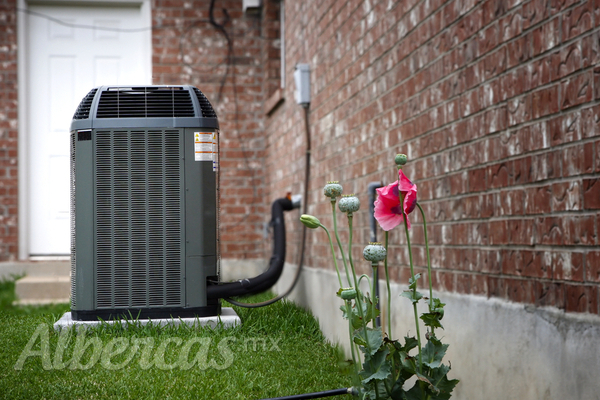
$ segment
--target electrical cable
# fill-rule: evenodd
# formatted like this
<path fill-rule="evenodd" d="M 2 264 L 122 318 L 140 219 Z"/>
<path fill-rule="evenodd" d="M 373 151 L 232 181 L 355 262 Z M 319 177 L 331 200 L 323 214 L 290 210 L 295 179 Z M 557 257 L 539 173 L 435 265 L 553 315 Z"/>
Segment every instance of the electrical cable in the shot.
<path fill-rule="evenodd" d="M 225 26 L 230 20 L 229 14 L 225 8 L 221 8 L 226 20 L 221 24 L 216 22 L 214 15 L 214 10 L 215 0 L 211 0 L 209 8 L 209 23 L 217 30 L 221 32 L 227 41 L 228 51 L 226 69 L 220 85 L 217 101 L 220 102 L 222 97 L 223 90 L 229 73 L 230 66 L 233 66 L 234 71 L 235 71 L 234 50 L 232 41 L 225 27 Z M 233 81 L 234 96 L 236 96 L 235 77 L 235 73 L 232 75 Z M 238 111 L 237 108 L 237 100 L 235 106 L 236 108 L 235 113 L 237 122 Z"/>
<path fill-rule="evenodd" d="M 247 308 L 257 308 L 270 305 L 288 296 L 292 292 L 299 280 L 303 268 L 306 243 L 306 238 L 307 228 L 303 225 L 300 250 L 300 257 L 297 271 L 291 285 L 284 293 L 279 295 L 272 299 L 257 303 L 244 303 L 229 298 L 224 299 L 234 305 Z M 310 181 L 310 167 L 311 145 L 311 140 L 309 120 L 309 108 L 307 104 L 304 108 L 305 114 L 306 153 L 305 160 L 305 174 L 304 191 L 303 214 L 307 214 L 308 206 L 308 189 Z"/>
<path fill-rule="evenodd" d="M 43 18 L 56 23 L 67 27 L 83 29 L 92 29 L 97 30 L 130 33 L 142 32 L 151 30 L 155 29 L 170 28 L 174 28 L 178 26 L 174 25 L 164 25 L 150 26 L 138 28 L 120 28 L 97 26 L 93 25 L 79 24 L 70 23 L 29 9 L 25 9 L 17 7 L 16 10 L 20 12 L 34 16 Z"/>
<path fill-rule="evenodd" d="M 227 63 L 226 59 L 230 57 L 230 51 L 225 58 L 210 68 L 202 70 L 185 61 L 184 54 L 184 40 L 192 29 L 200 24 L 209 24 L 213 26 L 223 26 L 223 24 L 212 23 L 210 19 L 198 19 L 191 22 L 187 27 L 183 27 L 179 24 L 167 24 L 155 25 L 138 28 L 117 28 L 98 25 L 78 24 L 72 23 L 41 13 L 32 10 L 17 7 L 16 10 L 20 12 L 47 20 L 63 26 L 78 29 L 85 29 L 103 31 L 119 32 L 124 33 L 134 33 L 164 29 L 184 29 L 179 38 L 179 54 L 182 65 L 200 73 L 207 73 L 213 71 L 217 68 Z M 229 17 L 225 22 L 229 22 Z"/>
<path fill-rule="evenodd" d="M 189 68 L 193 71 L 202 74 L 210 73 L 226 63 L 229 57 L 229 52 L 222 60 L 215 64 L 211 67 L 204 69 L 198 68 L 193 65 L 185 60 L 185 46 L 184 42 L 187 37 L 192 29 L 196 28 L 199 24 L 204 23 L 210 24 L 210 20 L 206 19 L 199 19 L 194 21 L 185 28 L 181 33 L 179 37 L 179 56 L 181 60 L 182 65 Z"/>
<path fill-rule="evenodd" d="M 223 90 L 230 72 L 230 66 L 233 73 L 231 74 L 232 80 L 233 95 L 234 101 L 234 118 L 237 125 L 239 120 L 239 105 L 237 95 L 237 87 L 235 69 L 235 58 L 233 41 L 224 26 L 231 20 L 229 14 L 225 8 L 221 9 L 225 17 L 224 23 L 219 23 L 215 20 L 214 9 L 216 0 L 211 0 L 209 8 L 209 23 L 218 31 L 222 33 L 227 43 L 228 51 L 226 69 L 220 84 L 217 102 L 221 101 Z M 255 169 L 251 167 L 248 157 L 247 150 L 237 130 L 234 131 L 237 137 L 246 169 L 250 172 L 252 181 L 255 181 Z M 230 227 L 236 227 L 241 226 L 243 222 L 247 220 L 250 214 L 247 213 L 234 223 L 229 224 L 229 226 L 225 225 L 219 229 L 223 232 L 229 231 Z M 251 185 L 253 192 L 253 199 L 258 199 L 257 185 Z"/>

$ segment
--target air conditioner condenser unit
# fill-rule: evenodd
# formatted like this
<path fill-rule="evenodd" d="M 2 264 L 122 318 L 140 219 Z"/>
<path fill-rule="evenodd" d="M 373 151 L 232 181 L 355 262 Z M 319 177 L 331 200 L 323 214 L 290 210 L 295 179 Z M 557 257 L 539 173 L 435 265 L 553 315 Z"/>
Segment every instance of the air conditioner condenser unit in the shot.
<path fill-rule="evenodd" d="M 71 315 L 74 320 L 129 318 L 199 317 L 217 315 L 220 311 L 219 299 L 209 299 L 206 294 L 207 281 L 218 281 L 218 148 L 219 126 L 216 114 L 208 99 L 195 86 L 177 86 L 104 86 L 92 89 L 84 98 L 76 110 L 71 126 Z"/>

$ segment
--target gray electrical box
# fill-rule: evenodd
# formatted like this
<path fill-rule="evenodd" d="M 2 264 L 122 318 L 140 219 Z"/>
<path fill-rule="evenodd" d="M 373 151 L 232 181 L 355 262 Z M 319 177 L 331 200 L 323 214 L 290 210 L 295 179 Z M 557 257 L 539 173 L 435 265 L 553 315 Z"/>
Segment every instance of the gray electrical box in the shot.
<path fill-rule="evenodd" d="M 200 90 L 191 86 L 104 86 L 90 90 L 75 112 L 71 126 L 71 313 L 74 320 L 94 320 L 98 319 L 184 317 L 218 315 L 221 303 L 208 300 L 206 294 L 207 281 L 218 281 L 218 119 L 211 104 Z"/>
<path fill-rule="evenodd" d="M 308 64 L 297 64 L 294 71 L 294 78 L 296 87 L 295 94 L 296 103 L 301 105 L 306 106 L 311 102 L 310 93 L 310 68 Z"/>

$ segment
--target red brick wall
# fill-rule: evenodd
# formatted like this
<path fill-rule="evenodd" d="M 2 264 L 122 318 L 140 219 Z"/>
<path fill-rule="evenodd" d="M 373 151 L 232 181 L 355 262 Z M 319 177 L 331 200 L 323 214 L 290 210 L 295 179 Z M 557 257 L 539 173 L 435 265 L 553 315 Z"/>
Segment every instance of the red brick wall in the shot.
<path fill-rule="evenodd" d="M 263 243 L 263 224 L 269 217 L 265 201 L 263 170 L 264 144 L 262 105 L 264 95 L 262 59 L 263 55 L 263 42 L 261 35 L 260 15 L 246 14 L 242 11 L 242 0 L 219 0 L 215 2 L 214 15 L 215 22 L 223 25 L 233 45 L 233 56 L 228 53 L 228 43 L 223 33 L 209 22 L 209 0 L 154 0 L 152 6 L 153 26 L 153 84 L 191 84 L 197 86 L 208 98 L 217 112 L 221 129 L 220 143 L 221 147 L 220 173 L 221 185 L 221 250 L 223 258 L 244 258 L 263 257 L 267 248 Z"/>
<path fill-rule="evenodd" d="M 363 271 L 368 271 L 359 255 L 368 239 L 367 186 L 370 181 L 394 181 L 393 154 L 405 151 L 411 160 L 405 171 L 419 185 L 419 198 L 428 215 L 437 289 L 497 297 L 520 302 L 554 306 L 570 311 L 599 313 L 600 277 L 600 215 L 600 13 L 599 1 L 424 1 L 332 0 L 286 1 L 286 84 L 280 104 L 277 92 L 277 39 L 276 2 L 268 0 L 260 14 L 243 14 L 241 0 L 216 0 L 215 17 L 233 39 L 234 56 L 229 59 L 225 37 L 208 22 L 210 0 L 153 0 L 153 79 L 156 84 L 195 84 L 208 96 L 218 112 L 222 130 L 221 164 L 223 257 L 232 258 L 264 257 L 271 248 L 262 238 L 262 224 L 268 220 L 269 203 L 288 192 L 303 192 L 305 142 L 304 110 L 293 101 L 293 66 L 302 61 L 311 64 L 312 100 L 309 117 L 312 151 L 309 211 L 330 225 L 329 206 L 321 192 L 327 180 L 340 180 L 348 192 L 357 192 L 364 207 L 355 217 L 355 258 Z M 14 1 L 0 1 L 0 53 L 2 57 L 0 80 L 0 261 L 17 257 L 16 5 Z M 333 268 L 321 233 L 310 231 L 306 265 Z M 404 240 L 398 229 L 392 233 L 394 278 L 404 283 L 407 277 L 407 255 L 401 245 Z M 299 226 L 296 212 L 288 214 L 288 261 L 296 262 Z M 421 220 L 414 215 L 415 261 L 422 271 L 425 263 Z"/>
<path fill-rule="evenodd" d="M 18 182 L 17 178 L 18 170 L 17 154 L 18 150 L 17 103 L 17 33 L 16 0 L 1 0 L 0 5 L 0 261 L 7 261 L 16 259 L 18 255 L 18 233 L 17 226 Z"/>
<path fill-rule="evenodd" d="M 280 28 L 280 0 L 266 0 L 262 2 L 261 13 L 261 37 L 263 41 L 262 63 L 264 79 L 264 101 L 268 104 L 270 98 L 280 89 L 281 83 L 281 51 Z"/>
<path fill-rule="evenodd" d="M 303 61 L 311 64 L 312 101 L 310 111 L 312 157 L 309 211 L 331 226 L 328 204 L 321 191 L 327 180 L 340 180 L 346 191 L 358 193 L 364 211 L 355 216 L 355 259 L 366 273 L 368 266 L 362 262 L 361 252 L 369 237 L 366 188 L 370 181 L 394 181 L 393 155 L 398 152 L 408 153 L 410 161 L 405 170 L 419 187 L 419 199 L 427 214 L 436 289 L 496 297 L 518 302 L 554 306 L 569 311 L 599 313 L 600 272 L 600 66 L 600 1 L 407 0 L 399 2 L 371 0 L 313 0 L 300 2 L 286 1 L 286 57 L 287 83 L 284 102 L 266 119 L 267 147 L 266 176 L 267 196 L 287 190 L 301 191 L 305 145 L 302 109 L 293 102 L 293 65 Z M 323 233 L 310 230 L 307 265 L 332 269 Z M 404 242 L 400 229 L 391 233 L 393 274 L 401 283 L 407 280 L 407 254 L 399 244 Z M 425 265 L 422 224 L 417 215 L 412 215 L 415 260 L 421 271 Z M 291 262 L 297 235 L 290 233 Z"/>

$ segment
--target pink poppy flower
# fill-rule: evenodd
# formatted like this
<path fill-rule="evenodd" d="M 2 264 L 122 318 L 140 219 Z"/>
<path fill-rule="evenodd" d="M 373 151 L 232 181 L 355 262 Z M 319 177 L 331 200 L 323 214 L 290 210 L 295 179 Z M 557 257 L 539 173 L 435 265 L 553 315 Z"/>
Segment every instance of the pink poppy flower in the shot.
<path fill-rule="evenodd" d="M 412 212 L 416 206 L 417 198 L 417 187 L 404 174 L 402 170 L 399 170 L 399 180 L 387 186 L 377 189 L 378 197 L 374 204 L 374 215 L 383 230 L 388 231 L 399 225 L 403 220 L 403 210 L 407 217 L 407 226 L 409 230 L 411 225 L 407 215 Z M 401 207 L 400 203 L 399 193 L 402 193 L 404 201 Z"/>

